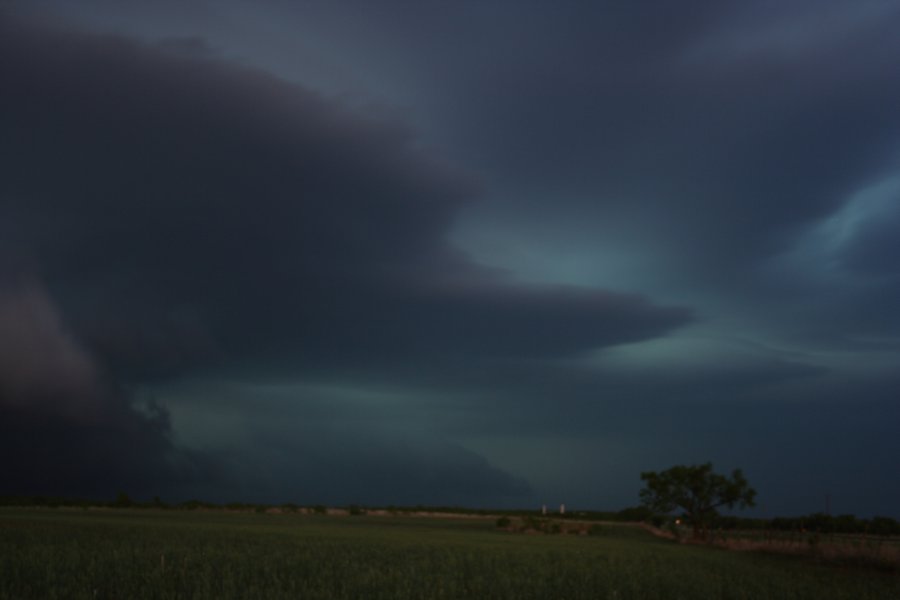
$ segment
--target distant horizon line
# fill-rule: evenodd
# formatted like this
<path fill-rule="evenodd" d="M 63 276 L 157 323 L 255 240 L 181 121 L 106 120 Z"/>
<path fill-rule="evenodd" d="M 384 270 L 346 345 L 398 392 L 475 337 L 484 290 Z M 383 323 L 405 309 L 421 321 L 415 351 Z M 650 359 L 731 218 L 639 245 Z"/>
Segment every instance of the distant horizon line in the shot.
<path fill-rule="evenodd" d="M 0 494 L 0 508 L 26 507 L 118 508 L 194 510 L 201 509 L 236 510 L 264 512 L 274 509 L 291 512 L 302 511 L 306 514 L 327 514 L 342 510 L 344 514 L 364 514 L 374 511 L 401 513 L 436 513 L 477 515 L 486 517 L 511 514 L 539 514 L 543 516 L 560 518 L 585 517 L 592 520 L 603 519 L 625 522 L 644 522 L 656 517 L 676 516 L 677 512 L 657 513 L 641 505 L 635 505 L 616 510 L 572 508 L 564 504 L 554 509 L 549 506 L 508 508 L 434 504 L 398 504 L 263 502 L 231 501 L 218 502 L 193 498 L 181 501 L 168 502 L 156 495 L 147 500 L 135 500 L 126 493 L 120 491 L 111 501 L 88 497 L 41 494 Z M 719 519 L 735 519 L 742 522 L 795 521 L 814 519 L 833 521 L 852 519 L 860 523 L 892 521 L 900 528 L 900 518 L 886 515 L 874 515 L 870 517 L 858 517 L 854 512 L 836 515 L 819 511 L 815 512 L 767 517 L 739 516 L 735 514 L 718 514 Z"/>

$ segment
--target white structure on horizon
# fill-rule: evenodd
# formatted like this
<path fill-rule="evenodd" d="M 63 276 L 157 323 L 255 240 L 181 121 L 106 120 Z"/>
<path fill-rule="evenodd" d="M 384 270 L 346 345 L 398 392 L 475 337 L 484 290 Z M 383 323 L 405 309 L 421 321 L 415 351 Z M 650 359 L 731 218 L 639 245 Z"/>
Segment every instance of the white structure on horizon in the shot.
<path fill-rule="evenodd" d="M 560 504 L 560 515 L 565 515 L 565 504 L 563 503 L 564 504 Z"/>

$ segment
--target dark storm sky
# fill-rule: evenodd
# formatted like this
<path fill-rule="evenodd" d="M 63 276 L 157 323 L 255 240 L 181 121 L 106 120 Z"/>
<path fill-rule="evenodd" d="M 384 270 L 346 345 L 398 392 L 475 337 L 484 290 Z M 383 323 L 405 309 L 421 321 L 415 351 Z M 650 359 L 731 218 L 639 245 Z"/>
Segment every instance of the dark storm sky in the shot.
<path fill-rule="evenodd" d="M 897 1 L 828 2 L 382 2 L 6 0 L 0 4 L 0 444 L 6 462 L 0 492 L 108 496 L 123 488 L 138 497 L 379 504 L 554 505 L 613 510 L 638 503 L 639 471 L 710 460 L 720 471 L 741 467 L 759 493 L 758 515 L 824 511 L 827 493 L 833 512 L 900 516 L 900 7 Z"/>

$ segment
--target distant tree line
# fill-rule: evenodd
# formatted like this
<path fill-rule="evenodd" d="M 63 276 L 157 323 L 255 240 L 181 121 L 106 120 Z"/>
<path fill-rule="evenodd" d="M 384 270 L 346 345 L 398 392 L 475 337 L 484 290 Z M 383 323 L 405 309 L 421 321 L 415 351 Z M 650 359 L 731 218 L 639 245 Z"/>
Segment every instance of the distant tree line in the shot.
<path fill-rule="evenodd" d="M 780 531 L 789 532 L 813 532 L 825 534 L 863 534 L 881 536 L 900 536 L 900 521 L 887 516 L 877 516 L 867 519 L 848 514 L 835 516 L 822 513 L 814 513 L 806 516 L 766 518 L 753 518 L 718 515 L 711 519 L 710 528 L 714 530 Z M 577 518 L 589 518 L 595 520 L 630 522 L 643 522 L 660 527 L 673 520 L 673 516 L 656 514 L 644 506 L 637 506 L 613 513 L 599 512 L 577 513 Z"/>
<path fill-rule="evenodd" d="M 709 524 L 712 530 L 734 531 L 738 530 L 757 531 L 810 532 L 826 534 L 856 534 L 883 536 L 900 536 L 900 522 L 892 517 L 878 516 L 867 519 L 848 514 L 835 516 L 822 513 L 815 513 L 806 516 L 780 517 L 769 519 L 716 515 Z M 148 501 L 132 500 L 127 494 L 120 492 L 112 501 L 101 501 L 79 498 L 35 495 L 31 496 L 0 496 L 0 506 L 17 507 L 126 508 L 168 510 L 229 510 L 251 512 L 264 512 L 275 509 L 285 513 L 302 512 L 326 515 L 328 508 L 324 505 L 300 505 L 292 503 L 268 504 L 235 502 L 217 503 L 194 499 L 175 503 L 166 503 L 157 496 Z M 453 506 L 428 506 L 424 505 L 367 507 L 354 504 L 343 508 L 350 514 L 363 515 L 370 511 L 379 510 L 395 514 L 432 513 L 445 513 L 490 516 L 526 517 L 535 515 L 539 510 L 515 509 L 511 510 L 481 509 Z M 640 505 L 617 511 L 571 511 L 563 515 L 553 514 L 554 518 L 596 521 L 627 522 L 642 522 L 661 527 L 678 517 L 656 513 L 646 506 Z"/>
<path fill-rule="evenodd" d="M 814 513 L 806 516 L 794 517 L 779 517 L 771 519 L 752 519 L 729 516 L 719 516 L 714 523 L 716 528 L 726 530 L 765 530 L 807 532 L 815 532 L 825 534 L 865 534 L 881 536 L 891 536 L 900 535 L 900 522 L 890 517 L 878 516 L 869 519 L 859 518 L 850 514 L 839 515 L 835 516 L 822 513 Z"/>

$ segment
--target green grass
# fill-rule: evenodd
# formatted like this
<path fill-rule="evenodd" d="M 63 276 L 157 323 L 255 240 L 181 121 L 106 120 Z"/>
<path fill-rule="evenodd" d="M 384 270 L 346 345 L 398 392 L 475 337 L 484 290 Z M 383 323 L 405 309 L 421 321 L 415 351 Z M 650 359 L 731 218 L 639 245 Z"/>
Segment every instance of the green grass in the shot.
<path fill-rule="evenodd" d="M 827 568 L 801 559 L 678 545 L 626 526 L 605 526 L 598 536 L 523 535 L 496 530 L 493 520 L 396 517 L 336 517 L 210 512 L 50 509 L 0 509 L 0 599 L 52 598 L 107 598 L 376 599 L 380 598 L 651 599 L 884 599 L 900 599 L 900 577 L 875 571 Z"/>

